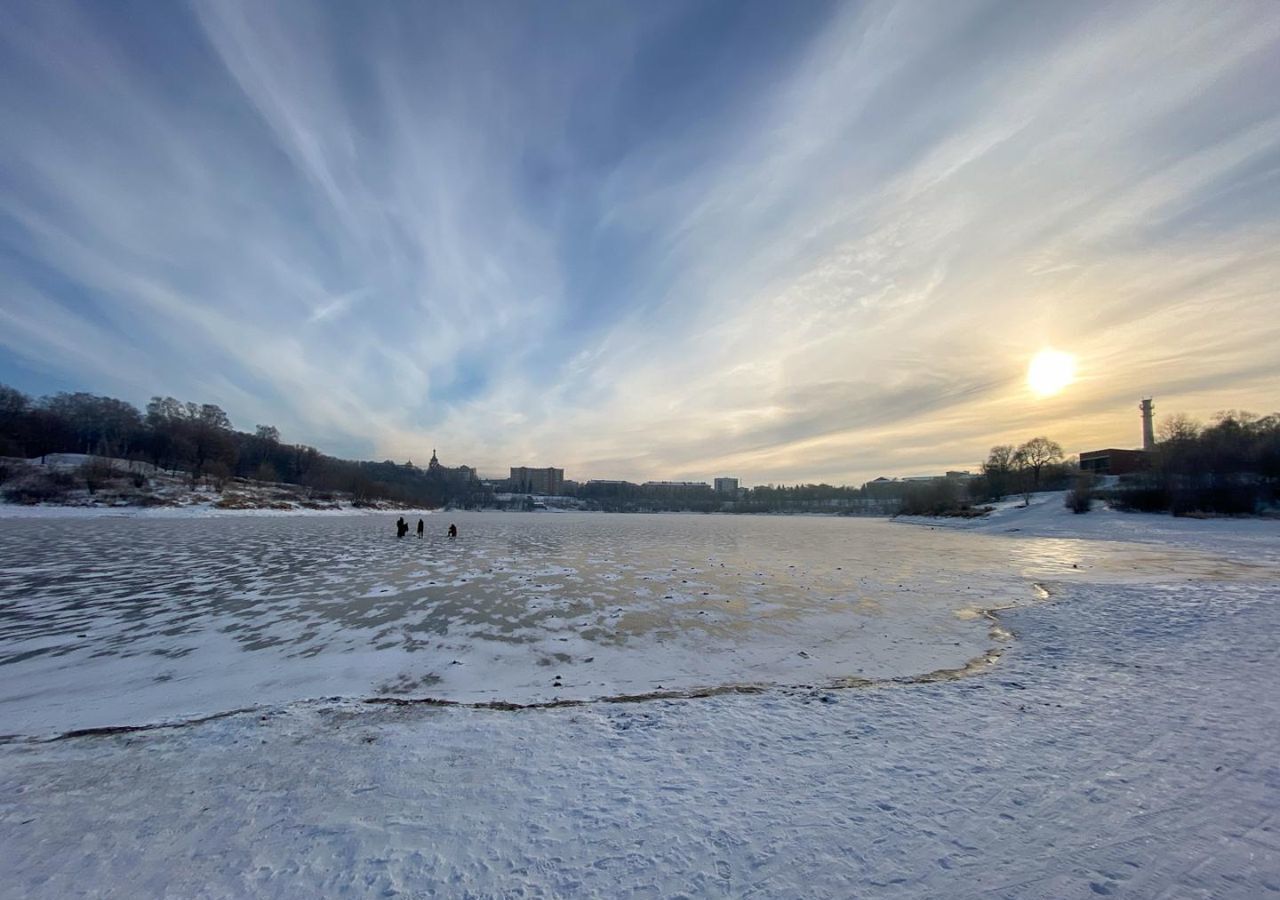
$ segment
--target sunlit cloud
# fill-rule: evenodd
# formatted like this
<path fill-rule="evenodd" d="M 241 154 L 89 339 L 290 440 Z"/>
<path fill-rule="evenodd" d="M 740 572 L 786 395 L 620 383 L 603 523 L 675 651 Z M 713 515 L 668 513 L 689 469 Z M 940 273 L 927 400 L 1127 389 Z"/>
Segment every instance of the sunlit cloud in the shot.
<path fill-rule="evenodd" d="M 1047 433 L 1073 450 L 1135 443 L 1137 397 L 1202 416 L 1224 407 L 1277 408 L 1280 257 L 1280 12 L 1274 4 L 660 4 L 280 6 L 218 2 L 142 9 L 40 2 L 11 6 L 0 50 L 0 378 L 29 392 L 87 387 L 143 403 L 156 392 L 222 404 L 241 428 L 264 422 L 333 453 L 420 461 L 436 446 L 447 460 L 497 474 L 514 464 L 561 464 L 571 477 L 848 481 L 974 465 L 990 445 Z M 1027 362 L 1043 347 L 1069 348 L 1077 363 L 1069 390 L 1027 391 Z"/>

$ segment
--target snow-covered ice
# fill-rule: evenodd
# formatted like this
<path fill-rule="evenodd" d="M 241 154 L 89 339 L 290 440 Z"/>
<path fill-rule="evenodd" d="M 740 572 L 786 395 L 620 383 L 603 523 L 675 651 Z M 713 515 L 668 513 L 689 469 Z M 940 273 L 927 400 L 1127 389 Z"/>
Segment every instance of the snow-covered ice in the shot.
<path fill-rule="evenodd" d="M 994 537 L 888 526 L 884 521 L 827 518 L 476 514 L 449 517 L 463 528 L 461 540 L 445 539 L 445 519 L 434 516 L 428 539 L 393 537 L 390 516 L 159 520 L 92 518 L 0 522 L 0 734 L 34 735 L 195 717 L 232 709 L 322 697 L 404 697 L 522 704 L 747 685 L 779 685 L 902 678 L 963 667 L 994 649 L 990 622 L 981 611 L 1034 601 L 1038 579 L 1159 577 L 1167 561 L 1164 551 L 1135 545 L 1050 538 L 1013 542 Z M 1201 571 L 1217 571 L 1214 559 L 1199 559 Z"/>
<path fill-rule="evenodd" d="M 1280 659 L 1276 523 L 1194 522 L 1172 525 L 1152 517 L 1072 517 L 1046 506 L 1008 512 L 973 529 L 919 528 L 899 523 L 641 516 L 626 542 L 604 536 L 573 569 L 588 592 L 661 574 L 643 543 L 645 527 L 665 532 L 673 569 L 653 592 L 676 590 L 686 556 L 706 584 L 713 559 L 740 573 L 713 590 L 764 589 L 750 596 L 782 621 L 759 626 L 750 619 L 683 634 L 701 591 L 671 608 L 664 593 L 640 604 L 651 617 L 613 661 L 649 657 L 673 673 L 700 642 L 731 649 L 712 674 L 765 685 L 758 694 L 516 710 L 366 703 L 358 690 L 330 699 L 264 701 L 252 711 L 201 723 L 122 734 L 45 740 L 31 736 L 79 719 L 28 719 L 0 752 L 0 894 L 7 896 L 492 896 L 541 896 L 1254 897 L 1280 895 Z M 761 679 L 742 679 L 733 666 L 825 636 L 840 619 L 856 621 L 864 590 L 882 607 L 870 620 L 916 621 L 896 635 L 915 663 L 934 664 L 931 648 L 976 632 L 975 646 L 990 646 L 987 620 L 955 614 L 1017 597 L 1034 580 L 1052 596 L 998 614 L 1012 635 L 999 660 L 965 677 L 838 690 L 823 686 L 833 671 L 773 668 Z M 222 532 L 187 532 L 175 547 L 128 537 L 136 551 L 179 560 L 157 586 L 197 568 L 190 593 L 252 568 L 252 602 L 268 604 L 261 640 L 306 630 L 335 641 L 344 627 L 336 614 L 293 615 L 306 592 L 284 590 L 307 569 L 384 563 L 418 548 L 374 534 L 354 547 L 271 562 L 303 550 L 266 530 L 205 572 L 196 561 Z M 332 601 L 397 593 L 393 611 L 360 612 L 402 621 L 417 580 L 474 578 L 490 564 L 539 579 L 553 576 L 537 531 L 549 521 L 608 533 L 610 517 L 554 517 L 530 522 L 532 547 L 497 539 L 483 561 L 459 544 L 433 547 L 448 572 L 419 560 L 366 585 L 344 576 Z M 105 646 L 151 650 L 187 639 L 183 624 L 109 594 L 125 565 L 99 584 L 120 615 L 102 624 Z M 4 563 L 6 604 L 16 577 L 47 593 L 44 547 L 53 552 L 62 536 L 49 530 Z M 572 605 L 530 622 L 490 622 L 496 632 L 533 628 L 540 636 L 509 647 L 534 656 L 582 620 Z M 817 628 L 806 626 L 799 595 L 838 576 L 868 581 L 838 604 L 817 603 Z M 52 630 L 94 599 L 84 581 L 68 577 L 53 594 Z M 466 634 L 467 668 L 485 658 L 476 613 L 460 609 L 446 620 Z M 481 681 L 441 681 L 372 696 L 468 695 Z M 859 538 L 825 569 L 825 528 Z M 228 669 L 255 655 L 233 633 L 221 659 Z M 413 658 L 399 635 L 399 649 L 346 654 L 364 665 L 381 653 Z M 163 661 L 181 678 L 183 659 L 217 651 L 198 641 L 192 652 Z M 75 660 L 55 689 L 85 692 Z M 278 654 L 248 671 L 291 670 L 294 658 Z M 37 628 L 28 636 L 33 661 L 50 657 Z M 196 616 L 198 635 L 224 619 L 207 609 Z M 121 697 L 105 698 L 112 716 L 131 709 Z M 312 657 L 340 667 L 344 655 L 323 650 Z M 718 535 L 720 553 L 709 552 L 698 531 Z M 679 636 L 677 653 L 657 642 L 664 631 Z M 479 516 L 462 524 L 464 539 L 484 527 Z M 891 660 L 896 648 L 873 640 L 867 646 Z M 758 566 L 731 567 L 735 552 Z M 10 711 L 33 707 L 11 697 Z"/>

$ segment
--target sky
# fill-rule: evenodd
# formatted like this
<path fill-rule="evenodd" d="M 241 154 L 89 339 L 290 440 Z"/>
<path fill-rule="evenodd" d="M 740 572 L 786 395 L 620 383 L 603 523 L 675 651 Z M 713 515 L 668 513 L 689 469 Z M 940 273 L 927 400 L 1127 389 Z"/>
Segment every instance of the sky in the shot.
<path fill-rule="evenodd" d="M 858 483 L 872 478 L 976 467 L 990 446 L 1047 434 L 1070 452 L 1141 443 L 1138 399 L 1154 395 L 1157 414 L 1280 410 L 1280 3 L 1260 2 L 666 2 L 109 3 L 7 2 L 0 57 L 0 380 L 33 395 L 80 389 L 144 403 L 155 394 L 221 405 L 240 429 L 273 423 L 284 437 L 342 457 L 466 463 L 495 476 L 516 465 L 564 467 L 567 477 Z M 1046 398 L 1026 386 L 1028 362 L 1048 346 L 1075 358 L 1076 381 Z"/>

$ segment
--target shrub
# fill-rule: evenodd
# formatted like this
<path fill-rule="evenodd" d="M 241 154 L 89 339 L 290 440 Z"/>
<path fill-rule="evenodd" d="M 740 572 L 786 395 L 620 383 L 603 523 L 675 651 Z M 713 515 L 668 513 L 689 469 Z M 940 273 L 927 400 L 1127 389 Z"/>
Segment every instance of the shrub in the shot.
<path fill-rule="evenodd" d="M 1181 516 L 1200 514 L 1235 515 L 1249 515 L 1256 512 L 1262 501 L 1262 490 L 1260 485 L 1219 483 L 1202 487 L 1177 490 L 1173 496 L 1171 505 L 1172 515 Z"/>
<path fill-rule="evenodd" d="M 154 495 L 143 495 L 134 500 L 134 505 L 145 507 L 172 507 L 180 505 L 173 499 Z"/>
<path fill-rule="evenodd" d="M 1094 478 L 1092 473 L 1083 472 L 1078 475 L 1074 485 L 1065 497 L 1065 505 L 1075 513 L 1080 514 L 1088 513 L 1091 508 L 1094 490 Z"/>
<path fill-rule="evenodd" d="M 206 471 L 208 479 L 216 492 L 221 493 L 228 482 L 232 477 L 232 473 L 229 466 L 223 460 L 216 460 L 208 464 Z"/>
<path fill-rule="evenodd" d="M 111 465 L 103 459 L 91 458 L 76 470 L 77 475 L 91 495 L 106 484 L 114 477 L 115 473 Z"/>
<path fill-rule="evenodd" d="M 984 515 L 989 511 L 989 507 L 975 508 L 970 500 L 960 496 L 961 492 L 955 483 L 949 480 L 939 479 L 934 481 L 913 483 L 908 485 L 902 498 L 898 513 L 902 515 L 974 517 Z"/>
<path fill-rule="evenodd" d="M 4 488 L 3 495 L 6 501 L 26 505 L 33 505 L 39 503 L 63 501 L 75 486 L 77 480 L 69 473 L 54 471 L 35 471 L 10 481 Z"/>
<path fill-rule="evenodd" d="M 1114 508 L 1124 511 L 1139 512 L 1164 512 L 1169 510 L 1171 505 L 1170 493 L 1164 486 L 1152 485 L 1115 490 L 1108 495 L 1108 500 Z"/>

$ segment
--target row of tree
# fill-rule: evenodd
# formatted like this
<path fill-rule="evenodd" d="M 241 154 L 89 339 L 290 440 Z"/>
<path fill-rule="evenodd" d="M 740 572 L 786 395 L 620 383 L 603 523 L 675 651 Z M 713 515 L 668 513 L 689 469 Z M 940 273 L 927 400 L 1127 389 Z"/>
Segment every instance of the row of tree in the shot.
<path fill-rule="evenodd" d="M 992 447 L 978 474 L 969 478 L 951 477 L 920 481 L 894 482 L 882 487 L 881 491 L 896 487 L 899 500 L 898 512 L 914 515 L 934 515 L 977 514 L 975 507 L 986 502 L 1004 500 L 1008 495 L 1020 494 L 1027 496 L 1037 491 L 1064 489 L 1076 478 L 1078 471 L 1075 461 L 1067 460 L 1060 444 L 1044 436 L 1037 436 L 1020 445 L 999 445 Z"/>
<path fill-rule="evenodd" d="M 999 501 L 1012 494 L 1064 488 L 1074 478 L 1076 471 L 1076 464 L 1067 462 L 1061 444 L 1042 436 L 1037 436 L 1016 447 L 1012 445 L 993 446 L 981 467 L 981 475 L 968 485 L 971 499 L 983 501 Z"/>
<path fill-rule="evenodd" d="M 862 488 L 823 484 L 764 485 L 742 490 L 730 495 L 716 492 L 709 486 L 642 485 L 629 482 L 586 482 L 567 492 L 583 501 L 588 509 L 621 512 L 646 512 L 669 511 L 758 513 L 827 512 L 854 514 L 883 514 L 897 507 L 873 498 Z"/>
<path fill-rule="evenodd" d="M 187 473 L 193 486 L 205 480 L 220 488 L 235 477 L 304 485 L 321 496 L 344 491 L 358 501 L 386 500 L 428 507 L 446 505 L 475 506 L 487 504 L 489 492 L 467 472 L 439 467 L 421 469 L 409 463 L 352 461 L 330 457 L 307 445 L 283 443 L 275 426 L 260 425 L 252 432 L 235 431 L 225 411 L 215 405 L 183 402 L 171 397 L 153 397 L 143 412 L 125 401 L 86 393 L 63 393 L 34 399 L 6 385 L 0 385 L 0 456 L 42 458 L 52 453 L 74 453 L 147 462 L 167 471 Z"/>
<path fill-rule="evenodd" d="M 1170 511 L 1177 515 L 1200 513 L 1225 514 L 1249 514 L 1280 505 L 1280 413 L 1263 416 L 1234 410 L 1218 413 L 1207 426 L 1181 413 L 1167 418 L 1158 429 L 1159 439 L 1147 470 L 1127 479 L 1128 483 L 1111 495 L 1113 501 L 1122 506 L 1151 511 Z"/>

